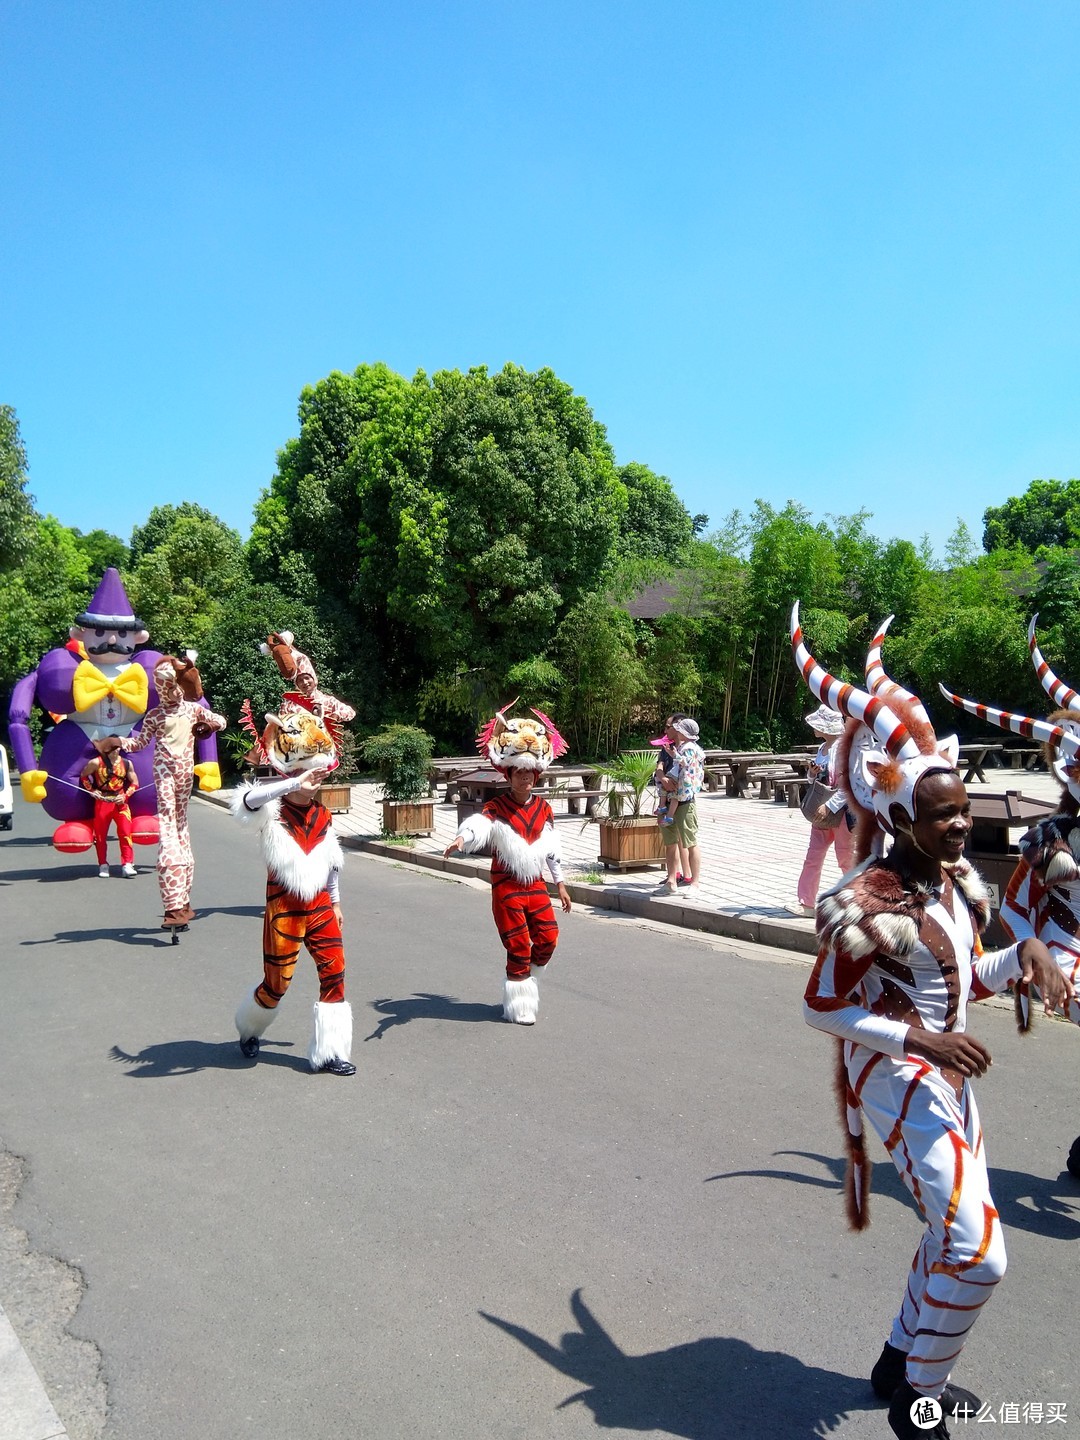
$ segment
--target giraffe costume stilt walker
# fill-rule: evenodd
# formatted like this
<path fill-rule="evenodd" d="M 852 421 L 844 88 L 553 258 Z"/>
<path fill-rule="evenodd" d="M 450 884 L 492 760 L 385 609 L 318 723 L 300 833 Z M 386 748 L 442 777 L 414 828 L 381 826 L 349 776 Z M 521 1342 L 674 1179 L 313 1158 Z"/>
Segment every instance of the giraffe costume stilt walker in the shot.
<path fill-rule="evenodd" d="M 795 605 L 790 628 L 796 666 L 816 698 L 848 717 L 845 788 L 892 846 L 885 858 L 868 858 L 818 901 L 818 957 L 805 993 L 804 1016 L 809 1024 L 838 1038 L 838 1086 L 848 1139 L 847 1215 L 854 1229 L 866 1226 L 869 1165 L 864 1145 L 863 1118 L 876 1130 L 926 1223 L 888 1340 L 869 1377 L 876 1394 L 889 1401 L 888 1425 L 901 1440 L 948 1436 L 947 1413 L 974 1419 L 982 1403 L 949 1380 L 973 1324 L 1006 1270 L 1004 1238 L 989 1184 L 983 1135 L 971 1082 L 991 1061 L 986 1046 L 966 1033 L 968 1003 L 1036 977 L 1049 1005 L 1062 998 L 1066 983 L 1045 946 L 1035 939 L 984 955 L 978 937 L 990 916 L 985 887 L 962 853 L 971 825 L 970 804 L 956 768 L 957 737 L 939 743 L 921 701 L 885 676 L 878 653 L 885 626 L 879 631 L 866 666 L 867 690 L 840 682 L 818 665 L 804 644 Z M 864 856 L 872 837 L 859 830 Z"/>
<path fill-rule="evenodd" d="M 118 742 L 124 752 L 137 752 L 156 740 L 153 764 L 160 831 L 157 871 L 164 914 L 163 924 L 166 928 L 185 926 L 195 916 L 190 901 L 194 872 L 194 859 L 188 823 L 188 808 L 193 772 L 203 790 L 210 791 L 221 788 L 217 761 L 207 760 L 195 764 L 195 745 L 226 726 L 226 719 L 206 707 L 193 651 L 184 658 L 162 657 L 155 666 L 154 677 L 160 703 L 147 714 L 138 733 Z"/>

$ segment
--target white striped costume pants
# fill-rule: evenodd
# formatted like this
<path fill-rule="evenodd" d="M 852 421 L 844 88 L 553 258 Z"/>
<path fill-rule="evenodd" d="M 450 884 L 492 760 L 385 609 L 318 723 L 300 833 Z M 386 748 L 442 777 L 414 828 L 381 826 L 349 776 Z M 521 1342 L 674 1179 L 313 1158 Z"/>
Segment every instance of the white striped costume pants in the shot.
<path fill-rule="evenodd" d="M 915 1390 L 937 1399 L 983 1306 L 1006 1271 L 1006 1255 L 1001 1225 L 990 1191 L 980 1122 L 972 1088 L 965 1082 L 959 1101 L 946 1079 L 927 1062 L 911 1057 L 899 1062 L 880 1055 L 857 1075 L 858 1059 L 873 1060 L 871 1053 L 858 1047 L 851 1070 L 867 1120 L 884 1143 L 928 1227 L 915 1254 L 902 1305 L 893 1323 L 890 1344 L 908 1353 L 906 1377 Z"/>

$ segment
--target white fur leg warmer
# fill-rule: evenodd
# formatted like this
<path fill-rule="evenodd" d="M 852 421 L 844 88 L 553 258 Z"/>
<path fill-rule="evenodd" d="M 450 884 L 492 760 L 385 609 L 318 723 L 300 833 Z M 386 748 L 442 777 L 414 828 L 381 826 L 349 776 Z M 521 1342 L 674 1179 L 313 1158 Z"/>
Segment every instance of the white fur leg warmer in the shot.
<path fill-rule="evenodd" d="M 509 978 L 505 979 L 503 1009 L 505 1019 L 517 1024 L 531 1025 L 536 1021 L 539 1005 L 539 995 L 536 980 L 530 977 L 522 980 L 514 980 Z"/>
<path fill-rule="evenodd" d="M 348 1001 L 334 1003 L 314 1002 L 314 1029 L 309 1056 L 309 1060 L 312 1070 L 317 1071 L 330 1060 L 350 1060 L 352 1037 L 352 1010 Z"/>
<path fill-rule="evenodd" d="M 243 1040 L 253 1037 L 262 1037 L 277 1013 L 277 1009 L 269 1009 L 258 1004 L 253 991 L 241 1001 L 235 1016 L 235 1024 L 240 1037 Z"/>

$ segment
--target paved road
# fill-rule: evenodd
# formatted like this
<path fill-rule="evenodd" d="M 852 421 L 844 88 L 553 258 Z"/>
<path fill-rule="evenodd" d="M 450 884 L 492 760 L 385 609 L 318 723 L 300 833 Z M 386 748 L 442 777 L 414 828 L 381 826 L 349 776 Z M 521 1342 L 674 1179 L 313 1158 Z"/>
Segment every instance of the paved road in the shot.
<path fill-rule="evenodd" d="M 53 1355 L 43 1334 L 69 1304 L 72 1273 L 85 1288 L 71 1328 L 100 1358 L 108 1402 L 107 1440 L 283 1440 L 287 1436 L 567 1440 L 604 1433 L 710 1440 L 887 1436 L 887 1425 L 864 1380 L 884 1336 L 919 1230 L 879 1152 L 872 1230 L 858 1238 L 843 1230 L 827 1044 L 798 1017 L 806 962 L 586 914 L 568 916 L 534 1030 L 499 1022 L 501 975 L 485 890 L 355 855 L 343 881 L 358 1073 L 352 1080 L 308 1074 L 305 1059 L 315 972 L 305 963 L 257 1067 L 241 1061 L 230 1019 L 240 993 L 257 978 L 262 867 L 252 841 L 219 808 L 193 806 L 201 919 L 177 949 L 163 943 L 153 874 L 105 883 L 83 861 L 52 852 L 42 812 L 20 807 L 13 834 L 0 838 L 0 878 L 6 943 L 0 953 L 0 1144 L 22 1159 L 22 1187 L 11 1221 L 27 1233 L 37 1272 L 0 1256 L 0 1302 L 23 1337 L 73 1438 L 99 1435 L 92 1381 Z M 1063 1152 L 1080 1126 L 1075 1096 L 1080 1037 L 1060 1022 L 1021 1042 L 1005 1011 L 983 1008 L 974 1025 L 997 1059 L 979 1091 L 1013 1268 L 976 1330 L 959 1377 L 997 1404 L 1066 1402 L 1076 1427 L 1073 1326 L 1080 1189 L 1062 1170 Z"/>

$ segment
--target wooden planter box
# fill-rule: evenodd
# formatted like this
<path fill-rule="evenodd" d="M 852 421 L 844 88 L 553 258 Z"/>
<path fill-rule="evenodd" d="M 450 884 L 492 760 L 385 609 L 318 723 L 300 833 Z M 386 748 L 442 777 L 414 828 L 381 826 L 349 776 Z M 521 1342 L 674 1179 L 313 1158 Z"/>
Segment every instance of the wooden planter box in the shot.
<path fill-rule="evenodd" d="M 383 826 L 386 833 L 397 835 L 430 835 L 434 833 L 434 800 L 401 801 L 382 800 Z"/>
<path fill-rule="evenodd" d="M 645 868 L 664 861 L 666 849 L 660 828 L 654 816 L 603 819 L 598 822 L 600 849 L 598 861 L 608 868 L 623 870 Z"/>
<path fill-rule="evenodd" d="M 318 801 L 333 813 L 347 813 L 351 806 L 351 785 L 339 783 L 328 783 L 320 786 L 316 796 Z"/>

